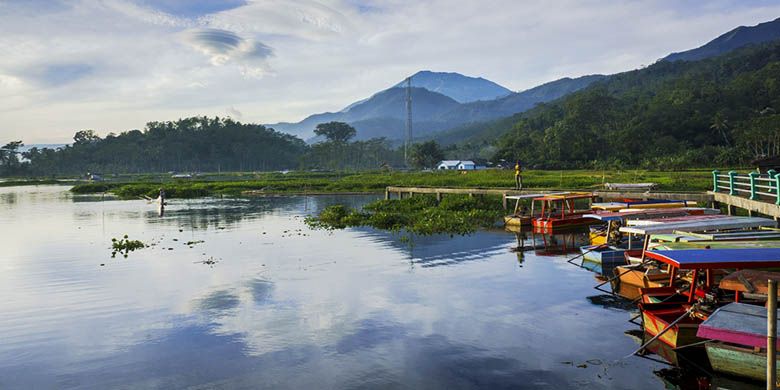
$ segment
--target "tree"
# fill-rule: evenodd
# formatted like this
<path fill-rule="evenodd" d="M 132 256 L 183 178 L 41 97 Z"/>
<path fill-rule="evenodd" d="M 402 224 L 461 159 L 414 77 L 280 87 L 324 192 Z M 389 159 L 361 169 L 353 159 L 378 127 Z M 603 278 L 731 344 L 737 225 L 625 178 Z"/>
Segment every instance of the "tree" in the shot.
<path fill-rule="evenodd" d="M 0 150 L 0 173 L 7 174 L 13 174 L 15 170 L 19 167 L 20 163 L 18 156 L 19 152 L 20 153 L 18 149 L 24 145 L 22 141 L 12 141 L 3 146 Z"/>
<path fill-rule="evenodd" d="M 94 143 L 100 140 L 100 137 L 92 130 L 83 130 L 76 132 L 73 139 L 74 139 L 75 144 L 89 144 Z"/>
<path fill-rule="evenodd" d="M 426 142 L 412 145 L 410 156 L 410 161 L 415 168 L 431 168 L 444 158 L 444 153 L 436 141 L 428 141 Z"/>
<path fill-rule="evenodd" d="M 356 136 L 356 129 L 348 124 L 343 122 L 334 122 L 321 123 L 316 126 L 314 133 L 319 136 L 324 136 L 328 141 L 339 144 L 345 144 L 352 138 Z"/>

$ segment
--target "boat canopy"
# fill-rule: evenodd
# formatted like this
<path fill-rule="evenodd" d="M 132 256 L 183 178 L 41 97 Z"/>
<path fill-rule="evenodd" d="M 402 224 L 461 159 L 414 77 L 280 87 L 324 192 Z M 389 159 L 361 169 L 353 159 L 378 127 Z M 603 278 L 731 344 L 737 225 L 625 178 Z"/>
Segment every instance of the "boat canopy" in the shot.
<path fill-rule="evenodd" d="M 702 269 L 735 268 L 743 269 L 748 268 L 761 268 L 780 267 L 780 248 L 743 248 L 739 249 L 705 249 L 648 251 L 644 253 L 646 257 L 665 263 L 680 269 Z"/>
<path fill-rule="evenodd" d="M 775 226 L 775 221 L 766 218 L 754 217 L 733 217 L 723 216 L 719 218 L 704 220 L 698 220 L 694 219 L 685 221 L 665 222 L 662 219 L 660 223 L 644 226 L 624 226 L 618 230 L 623 233 L 643 235 L 664 234 L 669 234 L 677 231 L 696 232 L 723 230 L 746 229 Z"/>
<path fill-rule="evenodd" d="M 586 192 L 571 192 L 569 193 L 561 194 L 557 195 L 553 194 L 546 194 L 540 197 L 534 198 L 534 200 L 545 201 L 557 201 L 579 199 L 590 199 L 595 197 L 594 193 Z"/>
<path fill-rule="evenodd" d="M 704 339 L 712 339 L 745 346 L 761 348 L 765 348 L 767 344 L 767 310 L 761 306 L 739 303 L 730 303 L 714 311 L 699 327 L 697 336 Z M 780 346 L 780 339 L 777 344 Z"/>
<path fill-rule="evenodd" d="M 696 215 L 689 215 L 666 218 L 659 218 L 636 220 L 630 221 L 626 224 L 634 226 L 642 226 L 674 223 L 683 222 L 699 221 L 729 218 L 734 218 L 730 216 L 718 214 L 700 214 Z"/>
<path fill-rule="evenodd" d="M 534 198 L 557 195 L 565 195 L 571 193 L 569 192 L 557 192 L 555 193 L 539 193 L 535 194 L 513 195 L 509 195 L 505 196 L 506 199 L 515 200 Z"/>
<path fill-rule="evenodd" d="M 608 211 L 595 213 L 585 215 L 588 217 L 603 221 L 619 221 L 635 219 L 643 219 L 666 218 L 678 217 L 690 215 L 690 213 L 700 212 L 706 214 L 716 214 L 717 210 L 700 208 L 671 208 L 667 209 L 626 209 L 618 211 Z"/>

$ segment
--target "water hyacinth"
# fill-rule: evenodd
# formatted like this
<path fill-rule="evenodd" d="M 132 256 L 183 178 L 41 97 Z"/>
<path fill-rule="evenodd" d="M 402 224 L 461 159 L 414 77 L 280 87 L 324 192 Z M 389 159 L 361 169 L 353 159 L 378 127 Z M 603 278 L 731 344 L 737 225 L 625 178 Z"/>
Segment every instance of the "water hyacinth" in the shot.
<path fill-rule="evenodd" d="M 504 212 L 499 199 L 490 197 L 470 197 L 455 195 L 445 196 L 439 203 L 433 196 L 420 196 L 398 200 L 379 200 L 368 204 L 361 210 L 356 210 L 340 205 L 328 206 L 317 216 L 310 216 L 305 221 L 312 228 L 337 229 L 356 226 L 369 226 L 374 228 L 396 232 L 403 230 L 410 233 L 421 235 L 441 234 L 460 235 L 470 234 L 481 228 L 491 227 L 500 219 Z"/>

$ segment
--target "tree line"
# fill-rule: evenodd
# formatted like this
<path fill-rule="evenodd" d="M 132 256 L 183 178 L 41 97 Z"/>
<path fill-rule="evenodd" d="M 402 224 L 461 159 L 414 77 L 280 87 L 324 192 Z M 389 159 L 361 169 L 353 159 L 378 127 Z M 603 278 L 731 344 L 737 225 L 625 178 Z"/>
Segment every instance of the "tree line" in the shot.
<path fill-rule="evenodd" d="M 23 152 L 23 141 L 13 141 L 0 148 L 0 176 L 35 176 L 39 177 L 99 173 L 191 172 L 243 171 L 263 171 L 293 169 L 366 170 L 403 166 L 403 152 L 383 138 L 352 142 L 356 130 L 346 123 L 334 122 L 319 124 L 314 132 L 325 137 L 323 141 L 309 145 L 297 137 L 255 124 L 246 124 L 227 118 L 192 117 L 175 121 L 149 122 L 143 130 L 132 130 L 100 137 L 92 130 L 82 130 L 75 133 L 73 143 L 60 148 L 32 148 Z"/>

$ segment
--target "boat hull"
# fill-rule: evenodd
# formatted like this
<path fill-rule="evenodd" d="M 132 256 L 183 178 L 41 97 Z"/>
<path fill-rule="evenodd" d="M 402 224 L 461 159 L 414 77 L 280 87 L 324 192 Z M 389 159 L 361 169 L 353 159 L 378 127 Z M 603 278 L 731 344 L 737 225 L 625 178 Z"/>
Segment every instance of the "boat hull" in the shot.
<path fill-rule="evenodd" d="M 504 217 L 504 222 L 506 226 L 530 226 L 533 219 L 529 216 L 508 215 Z"/>
<path fill-rule="evenodd" d="M 668 275 L 657 273 L 648 273 L 643 269 L 637 269 L 630 267 L 621 265 L 614 268 L 614 275 L 620 275 L 613 287 L 614 292 L 623 297 L 630 300 L 634 300 L 642 295 L 640 290 L 641 288 L 662 287 L 668 284 Z"/>
<path fill-rule="evenodd" d="M 702 341 L 696 335 L 700 321 L 690 318 L 686 318 L 682 321 L 674 325 L 669 326 L 672 322 L 683 314 L 688 309 L 684 306 L 678 305 L 666 305 L 662 304 L 652 305 L 639 305 L 642 312 L 644 331 L 654 337 L 663 331 L 658 340 L 671 347 L 676 348 Z M 667 331 L 663 332 L 665 328 L 670 327 Z"/>
<path fill-rule="evenodd" d="M 572 217 L 556 218 L 536 218 L 532 220 L 532 225 L 536 231 L 549 232 L 564 230 L 578 227 L 587 226 L 592 224 L 599 223 L 599 221 L 592 218 L 581 216 L 570 216 Z"/>
<path fill-rule="evenodd" d="M 707 355 L 713 369 L 718 372 L 722 373 L 760 381 L 766 381 L 766 349 L 756 351 L 752 348 L 738 346 L 718 341 L 712 341 L 705 344 Z M 780 374 L 780 367 L 777 372 Z"/>

